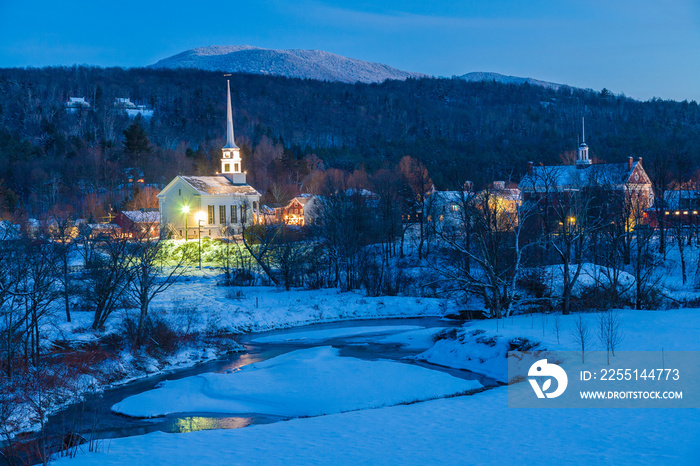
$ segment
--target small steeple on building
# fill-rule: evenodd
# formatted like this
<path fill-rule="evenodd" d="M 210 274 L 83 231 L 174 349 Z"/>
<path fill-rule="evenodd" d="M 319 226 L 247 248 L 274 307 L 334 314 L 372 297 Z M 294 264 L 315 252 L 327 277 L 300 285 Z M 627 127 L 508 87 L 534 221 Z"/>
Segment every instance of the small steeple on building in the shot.
<path fill-rule="evenodd" d="M 585 120 L 582 116 L 582 141 L 579 145 L 576 160 L 576 168 L 585 168 L 589 167 L 592 163 L 589 157 L 588 148 L 587 144 L 585 142 Z"/>
<path fill-rule="evenodd" d="M 242 161 L 239 147 L 235 144 L 234 135 L 230 87 L 227 80 L 227 106 L 226 143 L 222 149 L 221 172 L 211 176 L 189 176 L 179 175 L 173 180 L 158 194 L 161 223 L 161 229 L 167 236 L 186 239 L 196 238 L 201 231 L 202 236 L 216 237 L 240 233 L 245 226 L 257 223 L 260 216 L 260 193 L 246 183 L 246 174 L 242 169 Z"/>

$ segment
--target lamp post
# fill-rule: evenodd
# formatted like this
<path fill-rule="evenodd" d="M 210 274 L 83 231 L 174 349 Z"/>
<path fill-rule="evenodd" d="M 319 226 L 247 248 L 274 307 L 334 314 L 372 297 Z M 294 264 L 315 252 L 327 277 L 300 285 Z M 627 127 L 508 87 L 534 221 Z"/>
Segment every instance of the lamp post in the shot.
<path fill-rule="evenodd" d="M 199 254 L 199 270 L 201 270 L 201 229 L 202 223 L 206 217 L 206 213 L 202 211 L 200 211 L 195 214 L 195 220 L 196 220 L 198 224 Z"/>
<path fill-rule="evenodd" d="M 182 207 L 182 211 L 185 217 L 185 239 L 187 242 L 188 238 L 187 219 L 187 218 L 189 211 L 190 210 L 188 205 L 183 205 Z"/>

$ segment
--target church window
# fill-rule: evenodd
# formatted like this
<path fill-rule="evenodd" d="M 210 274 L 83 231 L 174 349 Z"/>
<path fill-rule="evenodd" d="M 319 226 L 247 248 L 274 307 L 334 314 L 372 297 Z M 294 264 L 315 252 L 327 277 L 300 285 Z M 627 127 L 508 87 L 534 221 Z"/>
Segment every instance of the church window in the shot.
<path fill-rule="evenodd" d="M 240 171 L 239 168 L 239 164 L 237 163 L 235 164 L 234 165 L 234 172 L 238 173 Z"/>
<path fill-rule="evenodd" d="M 181 189 L 178 189 L 178 195 L 181 196 Z"/>
<path fill-rule="evenodd" d="M 213 205 L 209 205 L 208 208 L 208 224 L 213 224 L 215 223 L 214 214 L 214 207 Z"/>
<path fill-rule="evenodd" d="M 225 165 L 224 163 L 224 172 L 226 172 L 226 173 L 230 172 L 230 164 L 226 163 Z"/>
<path fill-rule="evenodd" d="M 231 209 L 231 223 L 237 223 L 237 207 L 236 205 L 232 205 L 230 211 Z"/>
<path fill-rule="evenodd" d="M 221 205 L 219 211 L 220 209 L 220 224 L 226 224 L 226 206 L 222 205 Z"/>

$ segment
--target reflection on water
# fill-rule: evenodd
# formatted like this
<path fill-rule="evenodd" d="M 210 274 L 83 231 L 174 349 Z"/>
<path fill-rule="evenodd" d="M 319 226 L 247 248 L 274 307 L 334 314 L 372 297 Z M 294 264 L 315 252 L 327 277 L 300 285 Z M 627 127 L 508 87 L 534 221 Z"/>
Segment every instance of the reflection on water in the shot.
<path fill-rule="evenodd" d="M 260 354 L 243 353 L 228 364 L 224 365 L 218 372 L 232 372 L 244 366 L 256 363 L 264 360 L 269 358 L 269 356 Z"/>
<path fill-rule="evenodd" d="M 188 417 L 181 417 L 174 420 L 167 431 L 173 433 L 184 433 L 204 430 L 225 429 L 233 429 L 246 427 L 254 422 L 253 417 L 216 417 L 190 416 Z"/>

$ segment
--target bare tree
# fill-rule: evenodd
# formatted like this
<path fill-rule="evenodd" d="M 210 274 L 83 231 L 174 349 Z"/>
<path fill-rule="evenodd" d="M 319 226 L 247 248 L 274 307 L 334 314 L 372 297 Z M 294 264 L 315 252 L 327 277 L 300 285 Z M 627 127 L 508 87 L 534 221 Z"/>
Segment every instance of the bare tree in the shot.
<path fill-rule="evenodd" d="M 564 315 L 570 314 L 572 293 L 583 268 L 583 253 L 593 232 L 601 227 L 601 208 L 596 196 L 602 190 L 610 187 L 601 186 L 588 170 L 570 170 L 571 167 L 555 167 L 539 167 L 527 179 L 539 212 L 540 222 L 544 233 L 542 237 L 546 249 L 551 250 L 557 263 L 561 265 L 563 290 L 562 291 L 562 310 Z"/>
<path fill-rule="evenodd" d="M 560 335 L 562 330 L 562 326 L 561 317 L 559 314 L 555 314 L 553 318 L 553 329 L 557 338 L 557 343 L 560 344 Z"/>
<path fill-rule="evenodd" d="M 73 239 L 74 234 L 77 229 L 68 212 L 64 210 L 54 209 L 50 217 L 49 234 L 54 244 L 55 268 L 55 275 L 62 287 L 61 295 L 62 294 L 66 317 L 67 322 L 71 322 L 70 305 L 70 298 L 72 293 L 71 284 L 71 276 L 69 267 L 70 257 L 75 248 L 75 243 Z"/>
<path fill-rule="evenodd" d="M 270 263 L 271 257 L 271 252 L 275 242 L 278 231 L 277 226 L 267 225 L 255 225 L 248 227 L 243 226 L 242 235 L 243 243 L 247 251 L 255 260 L 268 277 L 275 285 L 279 286 L 279 280 L 275 275 Z"/>
<path fill-rule="evenodd" d="M 20 291 L 19 286 L 26 274 L 26 264 L 22 257 L 20 240 L 3 239 L 0 243 L 0 332 L 2 336 L 2 346 L 5 357 L 5 370 L 8 380 L 12 381 L 14 372 L 14 356 L 17 345 L 16 341 L 20 337 L 25 326 L 28 313 L 24 301 L 25 294 Z"/>
<path fill-rule="evenodd" d="M 493 190 L 486 190 L 476 194 L 462 191 L 434 194 L 430 197 L 448 197 L 438 202 L 438 210 L 431 220 L 430 224 L 435 224 L 446 260 L 432 265 L 450 283 L 467 293 L 480 295 L 493 316 L 497 318 L 510 315 L 517 281 L 519 277 L 524 251 L 533 244 L 523 241 L 523 231 L 527 218 L 536 212 L 532 203 L 521 204 L 519 199 L 509 197 L 504 193 Z"/>
<path fill-rule="evenodd" d="M 217 261 L 224 270 L 224 285 L 229 286 L 235 283 L 240 284 L 243 282 L 250 283 L 252 279 L 251 263 L 249 254 L 244 254 L 245 249 L 238 241 L 241 236 L 237 235 L 234 228 L 227 227 L 223 229 L 222 245 L 217 250 L 216 257 Z"/>
<path fill-rule="evenodd" d="M 99 243 L 98 251 L 87 266 L 85 281 L 87 285 L 85 292 L 85 300 L 92 308 L 94 312 L 92 327 L 95 331 L 103 328 L 108 318 L 124 301 L 124 297 L 132 279 L 132 265 L 133 259 L 130 253 L 130 246 L 126 238 L 106 238 Z"/>
<path fill-rule="evenodd" d="M 299 228 L 289 227 L 283 224 L 277 227 L 279 230 L 271 249 L 271 260 L 281 276 L 286 290 L 290 290 L 293 285 L 300 283 L 299 277 L 303 276 L 303 268 L 311 249 L 311 246 L 305 237 L 304 230 Z"/>
<path fill-rule="evenodd" d="M 619 311 L 610 309 L 610 310 L 602 312 L 598 314 L 598 324 L 597 335 L 600 342 L 607 352 L 607 363 L 610 364 L 610 352 L 614 356 L 615 349 L 623 339 L 623 333 L 621 329 L 621 323 L 622 323 Z"/>
<path fill-rule="evenodd" d="M 423 259 L 423 246 L 425 238 L 425 216 L 422 211 L 427 194 L 433 185 L 432 181 L 425 166 L 419 161 L 409 156 L 404 156 L 399 163 L 399 168 L 409 187 L 413 196 L 413 201 L 409 206 L 409 215 L 413 217 L 419 226 L 419 242 L 418 249 L 419 259 Z"/>
<path fill-rule="evenodd" d="M 27 312 L 27 337 L 29 341 L 30 354 L 33 365 L 38 366 L 40 361 L 41 347 L 41 323 L 53 302 L 57 297 L 54 287 L 55 279 L 53 265 L 55 261 L 52 256 L 53 248 L 44 242 L 27 239 L 24 242 L 23 252 L 21 259 L 26 265 L 26 272 L 18 286 L 25 296 L 25 305 Z"/>
<path fill-rule="evenodd" d="M 592 332 L 587 321 L 583 317 L 580 313 L 575 318 L 571 337 L 574 344 L 579 348 L 581 353 L 582 363 L 585 363 L 585 355 L 586 349 L 590 347 L 592 336 Z"/>
<path fill-rule="evenodd" d="M 133 246 L 131 265 L 132 271 L 126 290 L 129 295 L 139 306 L 139 317 L 134 344 L 138 348 L 142 343 L 142 336 L 144 324 L 151 301 L 158 295 L 165 291 L 181 276 L 185 269 L 186 257 L 184 253 L 178 258 L 165 257 L 164 238 L 154 238 L 147 233 L 138 236 Z M 166 272 L 160 265 L 169 259 L 174 259 L 174 262 L 168 263 Z"/>

